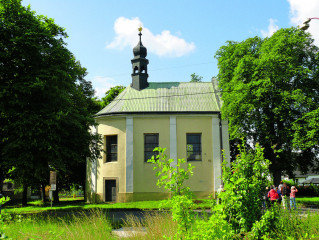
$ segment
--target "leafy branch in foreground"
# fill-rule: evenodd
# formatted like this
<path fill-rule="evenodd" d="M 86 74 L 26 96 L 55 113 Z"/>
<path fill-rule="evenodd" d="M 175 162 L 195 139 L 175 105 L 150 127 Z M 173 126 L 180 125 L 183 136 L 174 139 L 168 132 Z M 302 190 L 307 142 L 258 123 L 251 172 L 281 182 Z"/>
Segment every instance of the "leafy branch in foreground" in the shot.
<path fill-rule="evenodd" d="M 180 195 L 189 194 L 189 187 L 184 186 L 184 181 L 194 174 L 193 173 L 192 169 L 195 167 L 190 164 L 187 164 L 187 169 L 182 168 L 182 165 L 186 162 L 185 159 L 178 159 L 175 165 L 174 159 L 168 159 L 165 153 L 166 148 L 157 147 L 153 150 L 159 153 L 155 158 L 154 156 L 147 161 L 154 164 L 157 165 L 153 167 L 153 170 L 157 170 L 156 175 L 158 178 L 157 184 L 159 188 L 163 187 L 168 190 L 173 196 Z"/>
<path fill-rule="evenodd" d="M 176 239 L 181 239 L 182 236 L 187 236 L 187 234 L 191 233 L 191 228 L 194 222 L 195 214 L 193 210 L 195 206 L 192 200 L 192 196 L 189 187 L 184 186 L 184 181 L 193 175 L 193 171 L 194 166 L 187 164 L 187 169 L 185 169 L 181 166 L 186 163 L 185 159 L 177 159 L 177 162 L 175 164 L 174 159 L 168 159 L 165 153 L 166 148 L 162 148 L 158 147 L 152 151 L 160 153 L 156 157 L 152 156 L 152 158 L 147 161 L 155 164 L 153 170 L 157 170 L 156 175 L 158 177 L 157 184 L 159 188 L 163 187 L 168 190 L 172 196 L 168 203 L 172 210 L 172 217 L 174 221 L 178 223 L 177 233 L 175 236 Z"/>

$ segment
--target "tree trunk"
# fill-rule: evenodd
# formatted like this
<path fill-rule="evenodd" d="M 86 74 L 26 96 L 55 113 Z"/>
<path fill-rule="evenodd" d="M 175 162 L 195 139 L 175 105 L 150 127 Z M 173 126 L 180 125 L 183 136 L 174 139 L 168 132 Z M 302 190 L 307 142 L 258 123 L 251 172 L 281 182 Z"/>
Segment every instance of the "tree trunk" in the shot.
<path fill-rule="evenodd" d="M 58 195 L 59 191 L 59 190 L 57 186 L 56 187 L 56 191 L 53 191 L 53 203 L 59 203 L 59 193 Z"/>
<path fill-rule="evenodd" d="M 281 171 L 279 169 L 275 169 L 273 172 L 274 185 L 277 186 L 280 184 L 281 178 Z"/>
<path fill-rule="evenodd" d="M 5 179 L 1 176 L 0 177 L 0 192 L 2 192 L 3 188 L 3 183 Z"/>
<path fill-rule="evenodd" d="M 45 188 L 46 184 L 43 183 L 42 186 L 42 191 L 41 189 L 42 195 L 42 201 L 45 202 L 47 201 L 45 194 Z"/>
<path fill-rule="evenodd" d="M 27 194 L 28 186 L 24 185 L 23 185 L 22 200 L 22 205 L 25 206 L 27 205 Z"/>

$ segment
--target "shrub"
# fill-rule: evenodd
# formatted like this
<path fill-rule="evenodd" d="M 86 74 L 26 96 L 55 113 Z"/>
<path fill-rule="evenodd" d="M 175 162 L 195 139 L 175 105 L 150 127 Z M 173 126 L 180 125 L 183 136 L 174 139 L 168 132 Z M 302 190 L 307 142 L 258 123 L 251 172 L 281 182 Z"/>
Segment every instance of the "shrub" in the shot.
<path fill-rule="evenodd" d="M 187 168 L 185 169 L 181 166 L 186 163 L 185 159 L 177 159 L 176 167 L 173 163 L 175 159 L 168 159 L 165 153 L 166 148 L 162 148 L 158 147 L 153 150 L 159 153 L 156 157 L 152 156 L 152 158 L 147 161 L 156 165 L 152 170 L 157 170 L 156 175 L 158 179 L 157 183 L 158 187 L 163 187 L 168 190 L 173 197 L 167 202 L 167 206 L 171 206 L 172 210 L 172 218 L 177 224 L 177 232 L 175 236 L 176 239 L 180 239 L 182 236 L 186 236 L 190 231 L 192 225 L 194 221 L 194 217 L 195 215 L 193 211 L 195 207 L 195 205 L 192 200 L 192 195 L 189 190 L 189 187 L 184 186 L 184 181 L 194 174 L 192 170 L 195 167 L 190 164 L 186 164 Z"/>
<path fill-rule="evenodd" d="M 294 183 L 294 180 L 290 179 L 291 180 L 283 180 L 283 183 L 286 183 L 289 187 L 293 186 L 297 186 L 298 185 L 295 181 Z"/>
<path fill-rule="evenodd" d="M 192 231 L 192 233 L 188 235 L 187 239 L 233 239 L 234 232 L 232 229 L 231 225 L 224 219 L 222 215 L 218 214 L 213 214 L 208 220 L 204 219 L 197 219 L 193 226 Z"/>
<path fill-rule="evenodd" d="M 232 226 L 236 233 L 241 233 L 249 232 L 252 228 L 255 222 L 261 220 L 263 215 L 262 209 L 266 186 L 270 186 L 269 175 L 270 177 L 269 168 L 270 163 L 263 155 L 263 150 L 258 143 L 254 149 L 247 152 L 244 142 L 243 144 L 238 146 L 239 152 L 235 160 L 229 167 L 225 160 L 222 165 L 223 171 L 222 179 L 224 183 L 224 191 L 219 196 L 222 202 L 221 214 L 226 214 L 226 219 Z"/>
<path fill-rule="evenodd" d="M 310 197 L 319 196 L 319 186 L 313 185 L 310 185 L 306 186 L 299 186 L 297 187 L 298 191 L 298 196 L 306 196 Z"/>
<path fill-rule="evenodd" d="M 272 233 L 275 228 L 277 223 L 279 219 L 279 209 L 276 205 L 265 211 L 260 220 L 255 222 L 248 236 L 253 239 L 261 239 L 261 237 L 266 237 L 270 238 L 273 234 Z"/>

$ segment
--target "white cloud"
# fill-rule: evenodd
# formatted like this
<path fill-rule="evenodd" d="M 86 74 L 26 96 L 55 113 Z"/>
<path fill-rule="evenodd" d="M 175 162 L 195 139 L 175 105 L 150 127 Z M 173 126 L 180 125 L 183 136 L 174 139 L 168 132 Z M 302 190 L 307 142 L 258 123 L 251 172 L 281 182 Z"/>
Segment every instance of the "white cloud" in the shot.
<path fill-rule="evenodd" d="M 261 33 L 263 37 L 269 37 L 280 28 L 274 23 L 278 20 L 276 20 L 271 18 L 269 20 L 268 30 L 267 31 L 261 30 Z"/>
<path fill-rule="evenodd" d="M 95 90 L 95 96 L 101 98 L 105 96 L 105 92 L 111 88 L 120 84 L 116 84 L 114 79 L 107 77 L 97 76 L 91 79 L 90 80 Z"/>
<path fill-rule="evenodd" d="M 173 36 L 169 30 L 165 30 L 158 34 L 154 34 L 147 28 L 143 27 L 142 35 L 142 41 L 144 46 L 147 47 L 148 51 L 153 53 L 159 56 L 170 57 L 180 57 L 185 55 L 195 50 L 195 45 L 193 42 L 187 43 L 184 39 L 180 37 L 180 33 L 175 34 L 179 36 Z M 106 49 L 122 49 L 128 46 L 132 48 L 138 43 L 138 27 L 143 26 L 143 24 L 138 17 L 130 19 L 123 17 L 119 17 L 114 24 L 114 28 L 116 35 L 115 39 L 111 43 L 107 44 Z"/>
<path fill-rule="evenodd" d="M 305 21 L 309 18 L 315 17 L 319 17 L 319 1 L 317 0 L 286 0 L 289 2 L 290 6 L 290 20 L 293 25 L 300 26 Z M 319 20 L 313 20 L 310 22 L 310 26 L 308 30 L 312 35 L 316 41 L 317 46 L 319 42 Z"/>

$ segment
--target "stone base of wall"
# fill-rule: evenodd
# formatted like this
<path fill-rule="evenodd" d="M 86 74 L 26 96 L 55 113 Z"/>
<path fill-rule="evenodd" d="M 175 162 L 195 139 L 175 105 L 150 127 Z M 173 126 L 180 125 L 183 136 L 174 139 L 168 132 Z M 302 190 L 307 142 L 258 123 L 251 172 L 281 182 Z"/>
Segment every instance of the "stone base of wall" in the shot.
<path fill-rule="evenodd" d="M 133 193 L 118 193 L 117 196 L 117 201 L 115 202 L 126 202 L 141 201 L 162 200 L 169 199 L 170 195 L 169 193 L 157 192 L 137 192 Z M 97 194 L 87 194 L 87 202 L 94 203 L 99 203 L 103 202 L 103 196 L 102 192 Z M 210 197 L 214 197 L 214 196 L 213 192 L 193 192 L 194 196 L 194 199 L 206 199 Z"/>
<path fill-rule="evenodd" d="M 141 201 L 160 200 L 168 199 L 169 198 L 169 194 L 168 193 L 150 192 L 138 192 L 136 193 L 118 193 L 118 202 L 124 202 Z"/>
<path fill-rule="evenodd" d="M 170 195 L 169 193 L 155 192 L 137 192 L 133 193 L 118 193 L 117 196 L 117 201 L 115 202 L 126 202 L 141 201 L 162 200 L 169 199 Z M 102 203 L 103 201 L 103 195 L 102 193 L 94 194 L 90 193 L 86 195 L 87 199 L 87 202 L 92 203 Z M 194 199 L 202 199 L 215 198 L 215 196 L 214 192 L 193 192 L 194 196 Z"/>

